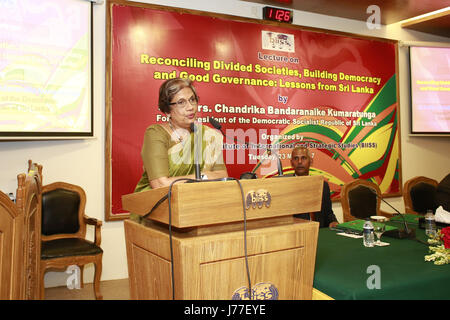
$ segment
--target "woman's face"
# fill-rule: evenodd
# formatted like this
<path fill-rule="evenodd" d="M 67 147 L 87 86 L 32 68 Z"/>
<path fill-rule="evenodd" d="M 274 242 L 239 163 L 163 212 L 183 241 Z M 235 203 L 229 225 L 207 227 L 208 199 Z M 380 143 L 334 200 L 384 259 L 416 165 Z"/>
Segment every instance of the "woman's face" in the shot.
<path fill-rule="evenodd" d="M 170 109 L 171 110 L 169 114 L 171 117 L 172 124 L 177 127 L 188 129 L 190 128 L 190 124 L 194 122 L 196 118 L 197 108 L 197 102 L 195 98 L 195 95 L 191 88 L 187 87 L 179 91 L 173 98 L 171 102 Z M 184 104 L 184 106 L 181 105 Z"/>

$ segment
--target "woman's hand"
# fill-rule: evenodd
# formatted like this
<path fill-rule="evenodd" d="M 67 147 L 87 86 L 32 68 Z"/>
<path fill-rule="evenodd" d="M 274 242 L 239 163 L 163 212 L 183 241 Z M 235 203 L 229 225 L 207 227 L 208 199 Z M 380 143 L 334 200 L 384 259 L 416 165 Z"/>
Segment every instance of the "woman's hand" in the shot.
<path fill-rule="evenodd" d="M 170 177 L 161 177 L 150 181 L 150 186 L 154 189 L 169 186 L 174 181 L 178 179 L 186 178 L 191 179 L 195 179 L 195 175 L 193 174 L 191 175 L 182 176 Z M 208 180 L 212 180 L 217 179 L 228 177 L 227 170 L 218 170 L 216 171 L 205 171 L 201 173 L 208 176 Z M 186 182 L 184 181 L 179 181 L 182 182 Z"/>

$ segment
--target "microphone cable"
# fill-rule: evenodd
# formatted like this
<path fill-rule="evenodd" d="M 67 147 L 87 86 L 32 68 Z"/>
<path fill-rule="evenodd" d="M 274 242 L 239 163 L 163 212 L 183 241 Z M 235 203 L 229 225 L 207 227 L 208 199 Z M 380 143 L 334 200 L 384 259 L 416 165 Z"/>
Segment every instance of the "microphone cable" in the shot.
<path fill-rule="evenodd" d="M 252 300 L 252 292 L 251 279 L 250 275 L 248 259 L 247 244 L 247 218 L 246 213 L 245 198 L 243 190 L 241 183 L 238 179 L 232 178 L 229 180 L 234 180 L 237 182 L 240 189 L 242 201 L 243 208 L 244 236 L 244 255 L 248 285 L 249 300 Z"/>
<path fill-rule="evenodd" d="M 404 226 L 404 230 L 406 234 L 406 237 L 404 238 L 415 240 L 417 239 L 415 232 L 415 230 L 411 230 L 408 228 L 408 224 L 403 214 L 389 203 L 381 196 L 373 189 L 369 187 L 368 189 L 379 199 L 384 203 L 386 204 L 396 212 L 398 216 L 400 216 Z M 400 229 L 399 231 L 399 239 L 400 237 Z M 412 233 L 412 237 L 411 235 Z"/>
<path fill-rule="evenodd" d="M 169 186 L 169 189 L 167 194 L 159 200 L 147 214 L 142 217 L 147 218 L 164 200 L 168 199 L 169 217 L 169 224 L 168 228 L 169 232 L 169 245 L 170 249 L 171 269 L 172 296 L 172 300 L 175 300 L 175 290 L 174 267 L 173 241 L 172 224 L 172 217 L 171 204 L 172 188 L 175 183 L 180 181 L 199 182 L 220 181 L 224 181 L 222 178 L 209 180 L 199 180 L 188 178 L 182 178 L 174 180 Z M 241 193 L 241 197 L 243 209 L 244 235 L 244 255 L 248 285 L 249 299 L 252 300 L 252 290 L 248 259 L 247 240 L 247 217 L 246 212 L 245 199 L 244 195 L 243 188 L 239 180 L 234 178 L 228 177 L 227 180 L 235 180 L 238 184 Z"/>
<path fill-rule="evenodd" d="M 142 217 L 144 219 L 148 218 L 149 214 L 150 216 L 152 212 L 168 198 L 168 194 L 165 195 L 159 200 L 158 201 L 152 208 L 149 212 Z"/>
<path fill-rule="evenodd" d="M 196 182 L 199 180 L 188 178 L 182 178 L 174 180 L 171 184 L 170 184 L 167 196 L 168 201 L 169 213 L 169 243 L 170 249 L 171 267 L 171 271 L 172 293 L 172 300 L 175 300 L 175 288 L 174 269 L 174 260 L 173 250 L 172 229 L 172 221 L 171 202 L 172 188 L 173 184 L 180 181 L 185 181 Z"/>

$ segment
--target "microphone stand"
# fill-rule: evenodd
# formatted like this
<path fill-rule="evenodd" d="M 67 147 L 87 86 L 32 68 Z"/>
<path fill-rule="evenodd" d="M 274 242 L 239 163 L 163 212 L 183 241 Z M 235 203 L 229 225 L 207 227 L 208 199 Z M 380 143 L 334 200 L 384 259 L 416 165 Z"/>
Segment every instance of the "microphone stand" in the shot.
<path fill-rule="evenodd" d="M 232 178 L 227 177 L 223 178 L 217 179 L 208 180 L 210 179 L 203 180 L 201 177 L 200 161 L 202 154 L 202 135 L 198 133 L 198 126 L 191 122 L 190 127 L 191 131 L 194 132 L 194 162 L 195 176 L 195 180 L 188 180 L 187 183 L 196 182 L 219 181 L 224 181 L 235 180 Z M 215 128 L 220 130 L 223 135 L 220 124 L 214 119 L 210 117 L 210 122 Z M 214 125 L 211 119 L 212 119 L 215 123 Z M 217 124 L 219 127 L 218 129 Z"/>
<path fill-rule="evenodd" d="M 228 136 L 222 131 L 222 126 L 217 120 L 212 117 L 209 118 L 209 122 L 215 129 L 219 130 L 224 137 L 232 139 Z M 241 141 L 235 137 L 233 137 L 234 142 L 237 142 L 245 144 L 248 149 L 248 143 L 244 141 L 245 142 Z"/>
<path fill-rule="evenodd" d="M 209 123 L 216 129 L 220 131 L 224 137 L 230 138 L 232 138 L 228 136 L 222 131 L 222 127 L 220 123 L 212 117 L 209 118 Z M 280 177 L 284 177 L 283 170 L 280 158 L 277 155 L 277 162 L 278 176 L 273 176 L 272 178 Z M 248 149 L 248 144 L 247 142 L 243 142 L 236 138 L 236 137 L 232 137 L 235 142 L 244 143 L 247 147 Z M 269 155 L 272 153 L 270 149 L 266 149 Z M 254 171 L 252 170 L 253 171 L 249 173 L 254 175 Z"/>
<path fill-rule="evenodd" d="M 199 157 L 199 153 L 201 146 L 201 141 L 199 145 L 198 141 L 198 131 L 197 126 L 193 123 L 190 124 L 191 131 L 195 132 L 194 133 L 194 161 L 195 175 L 195 179 L 197 180 L 201 180 L 201 174 Z"/>
<path fill-rule="evenodd" d="M 394 207 L 385 200 L 380 196 L 378 195 L 376 191 L 370 188 L 369 189 L 370 191 L 375 194 L 377 198 L 378 198 L 386 204 L 396 212 L 401 218 L 403 222 L 404 226 L 404 230 L 397 229 L 384 232 L 384 235 L 399 239 L 411 238 L 415 238 L 415 229 L 411 228 L 412 229 L 408 228 L 407 222 L 402 213 L 401 213 Z"/>
<path fill-rule="evenodd" d="M 222 126 L 217 120 L 212 117 L 209 118 L 209 123 L 216 129 L 220 131 L 223 136 L 227 138 L 232 138 L 228 136 L 222 131 Z M 256 179 L 256 175 L 253 171 L 251 172 L 246 172 L 241 174 L 241 178 L 243 174 L 248 174 L 250 177 L 250 179 Z M 248 149 L 248 144 L 247 142 L 243 142 L 238 139 L 235 137 L 233 137 L 234 142 L 237 143 L 237 142 L 245 144 L 247 147 Z M 223 178 L 226 179 L 234 179 L 232 178 Z"/>
<path fill-rule="evenodd" d="M 276 153 L 277 162 L 277 166 L 278 174 L 277 176 L 273 176 L 270 178 L 288 177 L 289 176 L 284 176 L 282 164 L 280 159 L 278 155 Z M 271 155 L 272 153 L 272 151 L 271 150 L 267 150 L 268 154 Z"/>

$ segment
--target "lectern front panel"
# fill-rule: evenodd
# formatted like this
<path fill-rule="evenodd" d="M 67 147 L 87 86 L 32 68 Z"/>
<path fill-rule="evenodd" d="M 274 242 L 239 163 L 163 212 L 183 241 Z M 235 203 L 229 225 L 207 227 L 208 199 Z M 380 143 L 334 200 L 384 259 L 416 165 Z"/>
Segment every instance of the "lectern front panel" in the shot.
<path fill-rule="evenodd" d="M 272 226 L 254 227 L 247 231 L 247 255 L 252 286 L 251 294 L 253 299 L 311 299 L 318 231 L 318 223 L 293 218 L 289 223 Z M 174 232 L 172 237 L 175 299 L 185 300 L 222 299 L 249 299 L 249 293 L 245 262 L 244 237 L 243 231 L 225 231 L 203 235 Z M 163 229 L 161 225 L 146 226 L 126 220 L 125 227 L 131 299 L 171 299 L 172 280 L 170 270 L 171 264 L 169 244 L 170 240 L 168 232 Z"/>

